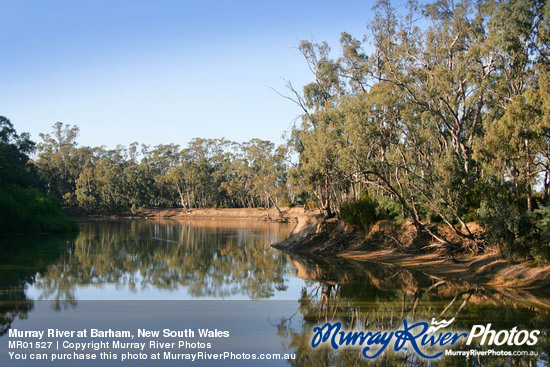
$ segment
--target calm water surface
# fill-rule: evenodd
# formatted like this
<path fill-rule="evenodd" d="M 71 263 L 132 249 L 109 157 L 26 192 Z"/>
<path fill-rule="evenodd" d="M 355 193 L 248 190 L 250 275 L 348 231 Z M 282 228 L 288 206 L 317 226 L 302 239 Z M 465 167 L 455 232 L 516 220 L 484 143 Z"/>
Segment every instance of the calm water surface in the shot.
<path fill-rule="evenodd" d="M 456 318 L 454 330 L 469 330 L 473 325 L 491 323 L 494 329 L 541 329 L 543 334 L 535 350 L 538 356 L 517 358 L 467 359 L 466 365 L 547 365 L 549 361 L 548 326 L 550 322 L 550 296 L 518 290 L 496 290 L 458 281 L 452 282 L 420 272 L 383 264 L 349 261 L 334 258 L 300 257 L 273 250 L 269 245 L 286 238 L 293 225 L 249 221 L 209 220 L 178 221 L 172 220 L 128 220 L 124 221 L 81 221 L 81 232 L 75 237 L 25 237 L 3 238 L 1 243 L 0 290 L 0 336 L 5 333 L 17 317 L 25 318 L 32 313 L 35 301 L 46 300 L 56 309 L 75 307 L 84 300 L 287 300 L 295 303 L 295 312 L 286 314 L 277 322 L 276 332 L 286 349 L 297 354 L 296 366 L 339 365 L 364 364 L 364 360 L 356 350 L 347 348 L 339 353 L 326 349 L 311 350 L 308 346 L 313 325 L 338 318 L 346 326 L 380 330 L 392 328 L 402 319 L 423 320 Z M 409 353 L 404 355 L 387 354 L 380 361 L 389 365 L 421 365 L 426 362 Z M 465 358 L 449 357 L 436 362 L 445 365 L 465 365 Z"/>
<path fill-rule="evenodd" d="M 63 255 L 49 267 L 47 272 L 41 273 L 27 289 L 25 294 L 34 299 L 87 300 L 110 299 L 116 300 L 127 299 L 155 300 L 170 299 L 296 299 L 301 289 L 287 256 L 270 248 L 270 244 L 287 238 L 292 226 L 253 221 L 206 220 L 182 221 L 135 220 L 131 221 L 102 221 L 82 222 L 79 237 L 64 246 Z"/>

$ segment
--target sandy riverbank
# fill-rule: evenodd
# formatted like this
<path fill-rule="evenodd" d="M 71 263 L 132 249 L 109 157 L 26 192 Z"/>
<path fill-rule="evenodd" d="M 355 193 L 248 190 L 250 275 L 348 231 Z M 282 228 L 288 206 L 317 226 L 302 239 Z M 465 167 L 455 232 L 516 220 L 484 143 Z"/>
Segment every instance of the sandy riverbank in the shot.
<path fill-rule="evenodd" d="M 250 219 L 251 220 L 274 221 L 298 222 L 298 218 L 307 214 L 303 208 L 297 207 L 292 208 L 280 208 L 283 214 L 283 218 L 277 209 L 273 208 L 266 209 L 262 208 L 227 208 L 217 209 L 211 208 L 187 210 L 182 208 L 150 209 L 141 209 L 132 213 L 117 215 L 101 215 L 98 217 L 133 218 L 161 218 L 184 219 L 216 219 L 225 220 L 223 219 L 233 220 L 237 219 L 242 220 Z M 67 213 L 70 215 L 80 217 L 79 213 Z"/>

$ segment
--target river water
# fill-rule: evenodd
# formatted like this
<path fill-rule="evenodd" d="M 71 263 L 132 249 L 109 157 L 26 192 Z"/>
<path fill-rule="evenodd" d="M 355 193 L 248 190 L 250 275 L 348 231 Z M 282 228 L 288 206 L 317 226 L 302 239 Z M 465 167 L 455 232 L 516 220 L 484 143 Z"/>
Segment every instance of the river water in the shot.
<path fill-rule="evenodd" d="M 543 366 L 549 363 L 550 296 L 516 289 L 493 289 L 458 281 L 451 281 L 419 271 L 379 263 L 348 261 L 333 257 L 301 257 L 274 250 L 268 245 L 282 240 L 289 235 L 293 225 L 254 221 L 212 220 L 177 221 L 173 220 L 98 220 L 81 222 L 81 232 L 74 237 L 26 236 L 3 238 L 1 243 L 0 292 L 0 345 L 11 327 L 23 328 L 28 319 L 36 321 L 48 313 L 40 310 L 44 304 L 56 312 L 55 317 L 65 319 L 76 309 L 88 307 L 87 301 L 116 301 L 119 308 L 125 309 L 140 302 L 201 301 L 206 305 L 223 304 L 226 309 L 247 309 L 252 299 L 252 308 L 276 309 L 280 311 L 264 328 L 283 350 L 296 355 L 296 360 L 280 361 L 274 365 L 314 366 L 323 365 L 457 365 L 506 365 Z M 393 353 L 383 353 L 372 362 L 361 356 L 362 349 L 346 348 L 336 350 L 328 346 L 311 349 L 313 326 L 338 321 L 347 329 L 392 330 L 404 319 L 411 322 L 438 320 L 455 318 L 449 330 L 469 332 L 474 325 L 491 325 L 493 330 L 539 330 L 540 334 L 534 346 L 493 346 L 456 344 L 452 349 L 456 351 L 474 349 L 481 351 L 494 349 L 527 355 L 509 356 L 495 355 L 445 356 L 432 360 L 424 358 L 410 348 Z"/>

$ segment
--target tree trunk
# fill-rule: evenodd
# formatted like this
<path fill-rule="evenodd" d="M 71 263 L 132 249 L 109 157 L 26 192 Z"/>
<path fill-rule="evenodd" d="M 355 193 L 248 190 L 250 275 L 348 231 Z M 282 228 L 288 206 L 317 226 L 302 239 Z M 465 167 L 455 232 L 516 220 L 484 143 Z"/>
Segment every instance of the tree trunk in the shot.
<path fill-rule="evenodd" d="M 531 185 L 528 185 L 527 189 L 528 191 L 527 204 L 528 210 L 529 212 L 533 212 L 533 206 L 532 193 L 532 189 Z"/>
<path fill-rule="evenodd" d="M 281 219 L 284 220 L 284 214 L 280 209 L 273 198 L 272 197 L 269 193 L 270 192 L 265 191 L 268 198 L 272 203 L 277 210 Z"/>
<path fill-rule="evenodd" d="M 334 217 L 334 213 L 332 211 L 330 204 L 329 180 L 329 175 L 327 172 L 325 175 L 325 201 L 322 203 L 323 207 L 323 211 L 326 218 L 330 218 Z"/>

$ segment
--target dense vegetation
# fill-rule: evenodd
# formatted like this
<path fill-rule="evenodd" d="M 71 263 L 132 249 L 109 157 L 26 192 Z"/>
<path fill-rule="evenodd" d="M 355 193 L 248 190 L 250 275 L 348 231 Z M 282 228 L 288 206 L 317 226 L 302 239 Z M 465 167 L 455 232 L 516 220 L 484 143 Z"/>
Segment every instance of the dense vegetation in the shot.
<path fill-rule="evenodd" d="M 454 237 L 497 243 L 505 253 L 547 259 L 550 224 L 550 6 L 541 0 L 471 1 L 438 0 L 424 5 L 414 1 L 396 11 L 388 0 L 380 0 L 374 8 L 374 18 L 361 41 L 344 32 L 341 38 L 341 54 L 335 57 L 328 44 L 303 41 L 299 47 L 315 79 L 298 92 L 289 82 L 290 97 L 303 109 L 302 122 L 293 128 L 286 146 L 276 147 L 272 142 L 256 139 L 241 144 L 223 139 L 194 139 L 185 147 L 173 144 L 151 147 L 135 143 L 113 149 L 77 146 L 78 127 L 56 122 L 52 134 L 41 134 L 42 142 L 37 145 L 38 159 L 32 166 L 21 156 L 6 160 L 38 172 L 47 185 L 48 192 L 66 205 L 92 212 L 118 213 L 145 207 L 263 207 L 290 204 L 298 200 L 321 207 L 327 216 L 338 215 L 356 225 L 368 228 L 375 220 L 400 217 L 413 223 L 419 239 L 428 236 L 447 246 L 452 241 L 433 229 L 433 223 L 448 226 Z M 488 229 L 486 238 L 476 238 L 467 223 L 479 221 Z M 28 153 L 30 147 L 22 145 L 19 151 Z"/>
<path fill-rule="evenodd" d="M 26 133 L 18 135 L 12 124 L 7 118 L 0 116 L 0 233 L 29 233 L 62 232 L 75 231 L 78 227 L 76 222 L 67 219 L 63 213 L 59 202 L 42 191 L 42 183 L 38 175 L 36 167 L 30 162 L 28 154 L 34 151 L 35 145 Z"/>
<path fill-rule="evenodd" d="M 53 134 L 40 134 L 43 142 L 38 145 L 38 160 L 36 164 L 41 175 L 48 183 L 49 192 L 63 201 L 65 205 L 78 207 L 91 212 L 119 213 L 146 207 L 180 207 L 188 209 L 210 207 L 269 207 L 288 202 L 288 188 L 286 184 L 286 166 L 284 162 L 284 151 L 282 147 L 276 149 L 272 142 L 256 139 L 241 144 L 223 139 L 193 139 L 184 149 L 175 144 L 159 145 L 152 148 L 134 143 L 129 147 L 119 146 L 112 150 L 101 147 L 79 147 L 76 140 L 79 131 L 78 127 L 56 123 Z"/>
<path fill-rule="evenodd" d="M 504 252 L 541 257 L 550 248 L 540 245 L 541 223 L 547 220 L 550 176 L 550 5 L 538 0 L 466 1 L 439 0 L 423 5 L 414 1 L 396 11 L 388 1 L 380 0 L 374 9 L 375 15 L 362 42 L 343 32 L 340 56 L 334 58 L 327 43 L 317 44 L 304 41 L 299 46 L 315 78 L 301 93 L 288 84 L 292 98 L 304 111 L 301 125 L 294 128 L 291 142 L 299 156 L 299 165 L 291 171 L 319 201 L 329 216 L 354 203 L 364 204 L 364 194 L 386 203 L 389 198 L 400 205 L 403 216 L 412 222 L 419 236 L 428 235 L 448 246 L 449 240 L 435 232 L 429 222 L 439 222 L 449 227 L 453 234 L 470 240 L 474 237 L 467 223 L 478 219 L 488 228 L 489 240 L 501 244 Z"/>

